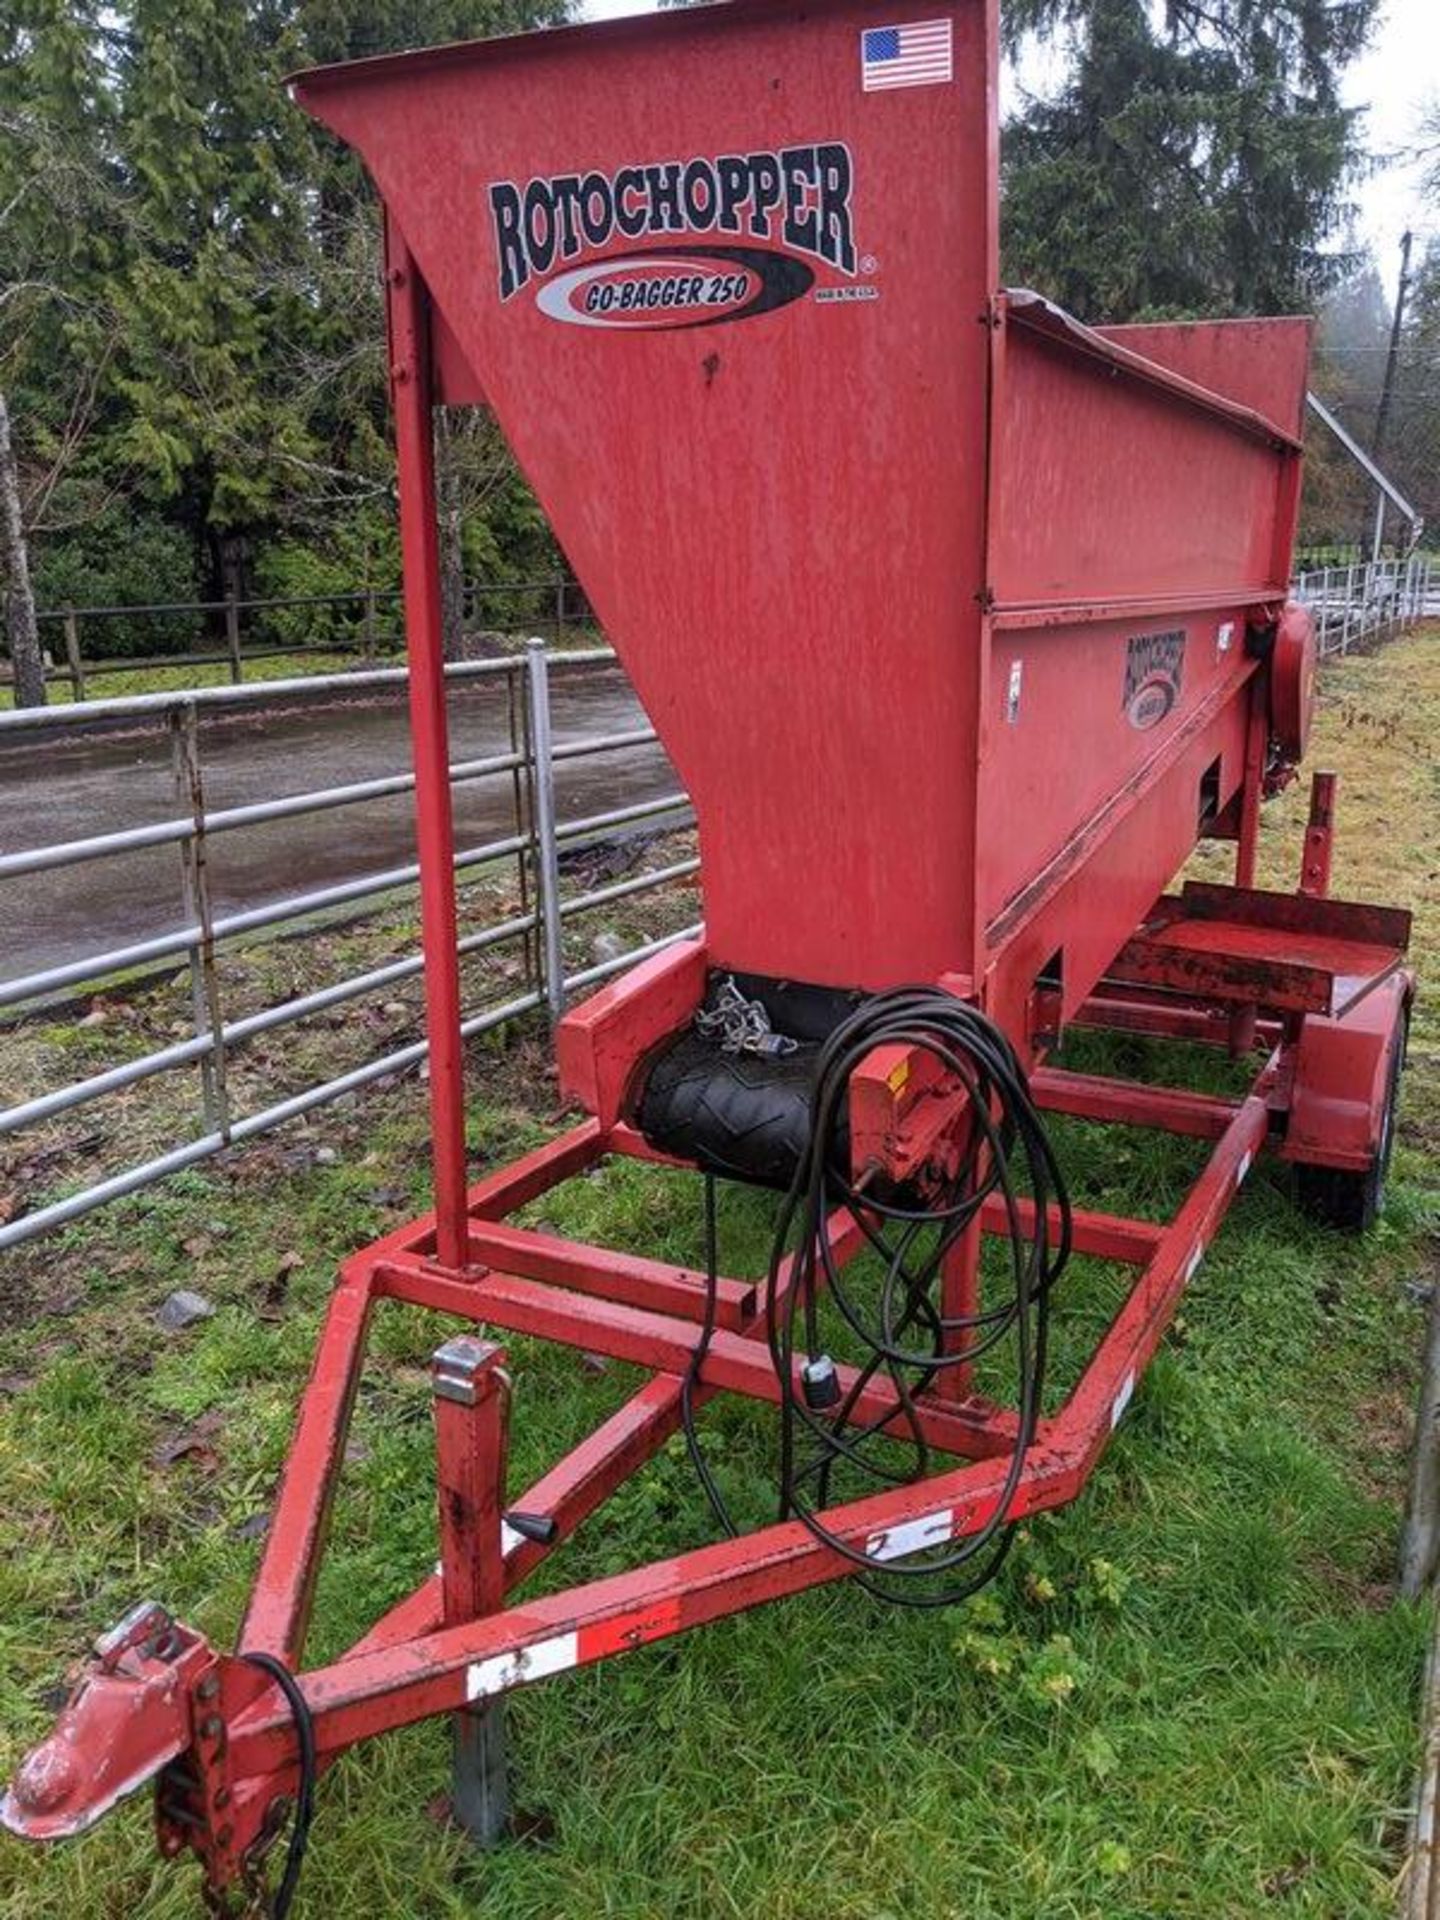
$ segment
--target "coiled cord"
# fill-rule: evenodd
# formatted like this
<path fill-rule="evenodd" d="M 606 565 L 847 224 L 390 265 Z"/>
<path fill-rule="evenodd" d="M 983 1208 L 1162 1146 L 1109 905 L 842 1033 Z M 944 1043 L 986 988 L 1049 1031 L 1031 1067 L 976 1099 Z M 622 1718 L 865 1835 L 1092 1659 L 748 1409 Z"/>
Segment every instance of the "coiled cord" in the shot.
<path fill-rule="evenodd" d="M 816 1058 L 809 1136 L 778 1217 L 766 1288 L 767 1339 L 780 1388 L 779 1517 L 799 1519 L 817 1540 L 857 1568 L 862 1585 L 886 1599 L 917 1606 L 951 1605 L 991 1579 L 1009 1547 L 1012 1507 L 1042 1406 L 1050 1292 L 1067 1261 L 1071 1240 L 1069 1196 L 1020 1061 L 1008 1038 L 983 1012 L 938 989 L 906 987 L 872 997 L 832 1031 Z M 945 1371 L 970 1365 L 1009 1339 L 1014 1344 L 1018 1391 L 1018 1431 L 1000 1496 L 986 1524 L 961 1542 L 901 1561 L 879 1558 L 837 1536 L 821 1519 L 837 1469 L 884 1488 L 913 1482 L 933 1470 L 918 1399 Z M 851 1180 L 842 1151 L 851 1077 L 868 1054 L 892 1044 L 930 1054 L 968 1092 L 968 1131 L 955 1174 L 923 1204 L 877 1194 L 869 1180 Z M 1003 1297 L 971 1313 L 946 1315 L 938 1293 L 946 1257 L 997 1193 L 1006 1217 L 1010 1285 Z M 820 1361 L 819 1304 L 822 1282 L 864 1358 L 838 1405 L 812 1408 L 797 1385 L 796 1350 L 803 1349 L 808 1367 Z M 717 1263 L 713 1185 L 707 1178 L 707 1316 L 682 1389 L 682 1419 L 689 1448 L 711 1506 L 728 1534 L 738 1531 L 701 1454 L 693 1418 L 693 1394 L 713 1332 Z M 878 1295 L 866 1309 L 834 1251 L 830 1220 L 846 1210 L 884 1266 Z M 856 1423 L 856 1408 L 877 1374 L 892 1385 L 895 1404 L 876 1420 Z M 897 1459 L 893 1428 L 897 1415 L 906 1431 L 910 1457 Z M 1025 1188 L 1034 1210 L 1028 1235 L 1019 1204 Z M 1051 1206 L 1059 1221 L 1052 1243 Z"/>

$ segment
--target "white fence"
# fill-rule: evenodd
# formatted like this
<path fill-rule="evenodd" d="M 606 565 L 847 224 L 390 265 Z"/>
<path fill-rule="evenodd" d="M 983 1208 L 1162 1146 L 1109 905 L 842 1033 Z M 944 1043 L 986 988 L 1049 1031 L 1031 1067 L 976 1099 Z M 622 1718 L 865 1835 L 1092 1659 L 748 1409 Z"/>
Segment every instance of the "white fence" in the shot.
<path fill-rule="evenodd" d="M 1440 568 L 1430 556 L 1416 554 L 1406 558 L 1320 569 L 1298 575 L 1294 588 L 1295 597 L 1309 606 L 1315 619 L 1321 658 L 1345 654 L 1360 643 L 1384 640 L 1424 617 L 1440 617 Z"/>

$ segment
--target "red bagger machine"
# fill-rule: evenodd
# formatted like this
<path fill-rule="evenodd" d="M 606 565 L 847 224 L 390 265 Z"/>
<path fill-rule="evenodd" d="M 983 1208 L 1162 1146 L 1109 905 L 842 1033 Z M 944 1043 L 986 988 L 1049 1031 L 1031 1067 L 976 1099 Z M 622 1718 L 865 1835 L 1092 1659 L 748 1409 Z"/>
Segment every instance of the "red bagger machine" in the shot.
<path fill-rule="evenodd" d="M 950 1599 L 991 1571 L 1015 1520 L 1080 1493 L 1253 1159 L 1267 1144 L 1296 1164 L 1299 1198 L 1342 1225 L 1366 1225 L 1380 1200 L 1410 995 L 1405 912 L 1327 898 L 1334 780 L 1317 776 L 1298 892 L 1255 889 L 1258 812 L 1304 754 L 1315 663 L 1310 619 L 1288 604 L 1309 323 L 1291 319 L 1093 329 L 997 281 L 997 32 L 993 0 L 937 0 L 897 16 L 874 0 L 739 3 L 364 62 L 299 78 L 298 102 L 362 153 L 383 197 L 422 879 L 436 1210 L 346 1264 L 329 1307 L 258 1577 L 234 1655 L 147 1604 L 109 1633 L 51 1737 L 25 1761 L 3 1805 L 5 1824 L 34 1840 L 72 1835 L 153 1779 L 161 1851 L 199 1855 L 212 1903 L 255 1894 L 263 1857 L 292 1824 L 276 1912 L 290 1903 L 318 1773 L 355 1742 L 437 1713 L 455 1717 L 457 1816 L 486 1840 L 504 1823 L 502 1700 L 509 1690 L 847 1575 L 894 1599 Z M 706 934 L 658 953 L 565 1017 L 556 1034 L 561 1078 L 584 1123 L 468 1190 L 431 430 L 436 402 L 492 407 L 694 801 L 703 860 Z M 526 1493 L 507 1489 L 504 1352 L 476 1338 L 449 1341 L 435 1358 L 441 1566 L 343 1659 L 302 1671 L 309 1606 L 373 1306 L 389 1298 L 643 1365 L 649 1383 Z M 722 1520 L 695 1413 L 720 1391 L 771 1403 L 780 1435 L 780 1518 L 674 1558 L 530 1599 L 512 1590 L 682 1428 Z M 763 1281 L 720 1276 L 713 1241 L 694 1271 L 510 1224 L 526 1203 L 616 1153 L 777 1189 L 776 1253 Z M 1196 1136 L 1210 1155 L 1168 1225 L 1072 1206 L 1043 1127 L 1051 1111 Z M 1044 1065 L 1070 1022 L 1259 1050 L 1259 1076 L 1234 1100 Z M 1067 1399 L 1041 1402 L 1046 1319 L 1069 1248 L 1128 1267 L 1134 1283 Z M 1235 842 L 1235 884 L 1168 887 L 1201 836 Z"/>

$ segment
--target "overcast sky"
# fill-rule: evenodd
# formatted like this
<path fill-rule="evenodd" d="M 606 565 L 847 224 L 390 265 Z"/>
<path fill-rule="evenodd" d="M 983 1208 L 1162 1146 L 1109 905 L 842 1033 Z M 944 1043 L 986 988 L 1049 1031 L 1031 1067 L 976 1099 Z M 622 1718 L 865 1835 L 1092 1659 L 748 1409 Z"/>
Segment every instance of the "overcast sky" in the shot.
<path fill-rule="evenodd" d="M 1370 51 L 1352 67 L 1344 86 L 1347 103 L 1366 109 L 1366 142 L 1372 151 L 1386 156 L 1401 153 L 1415 143 L 1421 110 L 1427 98 L 1440 97 L 1440 4 L 1435 0 L 1384 0 L 1381 19 Z M 1419 192 L 1419 168 L 1413 163 L 1388 165 L 1357 186 L 1355 197 L 1359 208 L 1358 239 L 1372 248 L 1387 288 L 1394 279 L 1400 236 L 1407 224 L 1415 229 L 1417 248 L 1430 236 L 1440 237 L 1440 219 L 1432 214 L 1427 223 Z M 584 0 L 584 17 L 594 20 L 650 10 L 651 0 Z M 1004 97 L 1007 108 L 1017 100 L 1021 85 L 1044 87 L 1058 69 L 1049 61 L 1019 76 L 1007 75 Z"/>

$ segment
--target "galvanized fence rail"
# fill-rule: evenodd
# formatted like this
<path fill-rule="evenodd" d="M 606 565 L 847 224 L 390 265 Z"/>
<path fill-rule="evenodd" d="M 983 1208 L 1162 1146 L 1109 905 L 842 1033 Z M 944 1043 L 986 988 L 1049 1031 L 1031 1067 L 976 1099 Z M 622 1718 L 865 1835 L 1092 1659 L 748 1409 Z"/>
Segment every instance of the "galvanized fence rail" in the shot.
<path fill-rule="evenodd" d="M 0 1018 L 141 967 L 171 963 L 188 968 L 192 1030 L 185 1038 L 0 1111 L 0 1141 L 166 1072 L 197 1069 L 197 1130 L 188 1140 L 0 1225 L 0 1250 L 19 1244 L 380 1080 L 422 1066 L 428 1047 L 418 1039 L 247 1114 L 235 1113 L 229 1067 L 247 1041 L 418 977 L 424 964 L 417 951 L 240 1017 L 227 1014 L 219 953 L 259 934 L 316 923 L 342 908 L 374 911 L 415 891 L 419 868 L 412 863 L 290 894 L 258 907 L 217 915 L 211 903 L 208 854 L 217 835 L 409 792 L 411 773 L 348 782 L 238 806 L 212 809 L 205 798 L 204 720 L 274 701 L 403 688 L 404 669 L 370 669 L 343 674 L 0 714 L 0 745 L 51 740 L 68 729 L 146 720 L 169 728 L 173 770 L 174 812 L 142 826 L 0 854 L 0 880 L 56 870 L 170 844 L 179 849 L 184 923 L 175 930 L 0 982 Z M 651 824 L 674 827 L 692 818 L 679 790 L 571 820 L 556 815 L 556 769 L 567 762 L 643 746 L 657 738 L 649 726 L 556 743 L 551 720 L 552 677 L 615 664 L 609 650 L 554 651 L 535 638 L 520 657 L 454 665 L 446 671 L 452 687 L 478 682 L 505 703 L 509 750 L 453 765 L 453 783 L 504 779 L 510 787 L 510 831 L 456 853 L 457 878 L 510 862 L 521 911 L 461 937 L 462 957 L 513 944 L 524 956 L 523 992 L 467 1012 L 462 1031 L 471 1037 L 541 1008 L 557 1020 L 570 993 L 595 985 L 651 951 L 699 931 L 691 926 L 567 974 L 563 931 L 572 917 L 690 877 L 700 864 L 690 856 L 605 884 L 567 893 L 560 868 L 563 849 Z M 1440 573 L 1428 557 L 1322 569 L 1298 577 L 1295 591 L 1315 612 L 1323 656 L 1336 656 L 1440 612 Z"/>
<path fill-rule="evenodd" d="M 43 670 L 47 687 L 67 685 L 73 702 L 91 700 L 96 680 L 141 671 L 225 667 L 232 685 L 244 684 L 247 666 L 278 659 L 302 659 L 307 654 L 353 654 L 366 666 L 403 648 L 402 589 L 371 586 L 342 593 L 255 597 L 229 595 L 223 599 L 49 608 L 36 614 L 46 655 Z M 537 579 L 465 583 L 461 595 L 461 616 L 467 633 L 492 625 L 509 630 L 543 629 L 555 643 L 592 627 L 593 617 L 581 588 L 564 574 Z M 152 640 L 151 650 L 135 653 L 103 647 L 106 632 L 134 635 L 137 629 Z M 156 643 L 175 630 L 208 637 L 208 644 L 159 650 Z"/>
<path fill-rule="evenodd" d="M 418 977 L 424 964 L 418 951 L 238 1018 L 227 1015 L 219 953 L 261 933 L 325 922 L 338 909 L 376 909 L 414 894 L 420 870 L 412 863 L 292 893 L 243 912 L 214 913 L 207 868 L 215 836 L 413 791 L 413 774 L 386 775 L 220 809 L 207 805 L 202 720 L 285 699 L 405 687 L 406 672 L 394 669 L 0 714 L 0 745 L 51 740 L 65 731 L 144 722 L 166 726 L 171 740 L 174 811 L 145 825 L 0 854 L 0 881 L 174 845 L 179 851 L 184 923 L 175 930 L 0 981 L 0 1010 L 33 1007 L 140 968 L 173 964 L 189 968 L 191 1031 L 186 1037 L 0 1111 L 0 1141 L 168 1071 L 198 1068 L 197 1132 L 177 1145 L 0 1225 L 0 1250 L 17 1245 L 372 1083 L 423 1064 L 428 1046 L 420 1039 L 244 1115 L 234 1112 L 229 1069 L 235 1051 L 251 1039 Z M 684 857 L 601 886 L 567 891 L 561 879 L 561 851 L 652 823 L 675 828 L 691 819 L 687 797 L 678 791 L 567 820 L 556 816 L 556 766 L 655 742 L 650 726 L 557 743 L 550 721 L 550 678 L 615 664 L 607 648 L 553 653 L 537 638 L 521 658 L 459 664 L 446 669 L 451 686 L 478 682 L 505 703 L 510 750 L 453 765 L 452 782 L 508 780 L 512 830 L 455 853 L 457 879 L 509 863 L 522 911 L 461 938 L 462 958 L 512 944 L 524 957 L 524 991 L 467 1012 L 461 1032 L 472 1037 L 542 1008 L 557 1019 L 570 993 L 597 983 L 650 952 L 699 929 L 687 928 L 566 975 L 562 931 L 572 917 L 691 876 L 699 861 Z"/>
<path fill-rule="evenodd" d="M 1295 596 L 1309 606 L 1316 622 L 1320 658 L 1346 654 L 1354 645 L 1387 639 L 1423 617 L 1440 617 L 1440 568 L 1432 556 L 1416 553 L 1404 559 L 1387 559 L 1371 564 L 1352 564 L 1320 568 L 1298 575 L 1294 587 Z"/>

